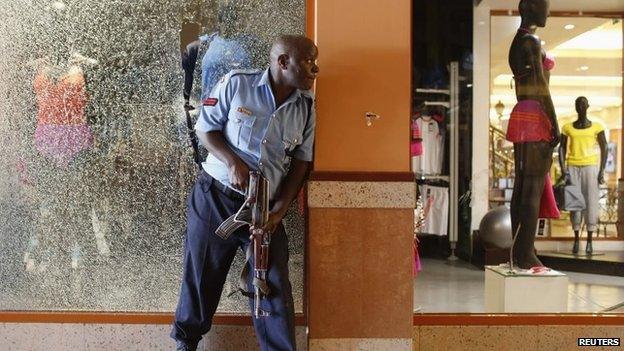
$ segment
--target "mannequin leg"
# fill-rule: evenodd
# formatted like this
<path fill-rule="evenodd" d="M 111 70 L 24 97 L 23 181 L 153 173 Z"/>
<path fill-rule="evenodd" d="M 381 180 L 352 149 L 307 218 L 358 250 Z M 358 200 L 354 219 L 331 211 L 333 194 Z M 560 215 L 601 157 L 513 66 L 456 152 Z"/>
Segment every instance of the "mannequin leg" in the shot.
<path fill-rule="evenodd" d="M 582 218 L 586 218 L 585 211 L 570 211 L 570 219 L 575 238 L 574 241 L 572 252 L 576 254 L 579 249 L 579 242 Z M 582 183 L 580 177 L 580 167 L 573 166 L 569 166 L 568 168 L 570 183 L 571 185 L 575 185 L 581 187 Z"/>
<path fill-rule="evenodd" d="M 516 235 L 517 230 L 520 223 L 520 219 L 522 216 L 522 203 L 521 198 L 524 176 L 523 177 L 522 161 L 523 149 L 521 144 L 514 144 L 514 166 L 515 172 L 514 187 L 511 201 L 510 206 L 510 210 L 512 229 L 512 238 Z"/>
<path fill-rule="evenodd" d="M 526 176 L 524 180 L 524 185 L 522 191 L 522 215 L 520 219 L 520 228 L 516 242 L 514 246 L 514 254 L 517 264 L 520 268 L 527 269 L 536 266 L 541 266 L 543 265 L 536 255 L 534 245 L 536 228 L 537 229 L 540 201 L 544 185 L 544 177 L 536 176 Z"/>
<path fill-rule="evenodd" d="M 584 212 L 585 218 L 585 222 L 587 226 L 588 235 L 587 239 L 586 252 L 589 255 L 593 253 L 592 238 L 593 232 L 597 229 L 597 225 L 599 214 L 599 185 L 597 179 L 599 170 L 599 166 L 592 166 L 582 167 L 582 177 L 581 175 L 582 191 L 583 195 L 586 200 L 586 208 Z"/>
<path fill-rule="evenodd" d="M 516 262 L 519 267 L 525 269 L 543 265 L 536 255 L 534 245 L 541 198 L 544 187 L 545 177 L 552 162 L 552 149 L 548 143 L 540 142 L 514 144 L 516 169 L 516 182 L 520 181 L 521 185 L 514 188 L 514 198 L 512 202 L 514 218 L 512 218 L 512 228 L 515 234 L 518 224 L 520 227 L 513 251 Z"/>

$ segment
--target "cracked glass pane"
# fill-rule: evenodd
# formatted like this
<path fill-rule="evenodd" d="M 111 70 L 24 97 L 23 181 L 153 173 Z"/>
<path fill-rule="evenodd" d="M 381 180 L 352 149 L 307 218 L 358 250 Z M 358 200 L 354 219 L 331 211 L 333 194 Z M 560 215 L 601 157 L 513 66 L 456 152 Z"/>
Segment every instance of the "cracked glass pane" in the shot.
<path fill-rule="evenodd" d="M 188 135 L 186 109 L 195 120 L 203 87 L 233 68 L 266 68 L 270 44 L 278 34 L 303 34 L 305 26 L 304 0 L 182 0 L 3 0 L 0 6 L 0 181 L 0 310 L 172 311 L 175 307 L 180 283 L 185 225 L 186 196 L 198 173 Z M 297 312 L 302 312 L 304 217 L 298 201 L 291 208 L 285 222 L 290 238 L 291 275 Z M 244 257 L 240 253 L 230 272 L 219 311 L 248 313 L 248 302 L 240 294 L 227 295 L 235 289 Z M 189 52 L 195 50 L 195 65 L 189 65 Z"/>

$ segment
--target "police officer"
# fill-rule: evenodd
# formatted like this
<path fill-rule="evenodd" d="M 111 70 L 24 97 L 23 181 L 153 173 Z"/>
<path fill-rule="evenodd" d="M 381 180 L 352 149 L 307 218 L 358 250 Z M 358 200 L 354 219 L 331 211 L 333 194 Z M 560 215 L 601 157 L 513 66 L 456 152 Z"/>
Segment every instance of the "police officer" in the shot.
<path fill-rule="evenodd" d="M 312 159 L 315 123 L 314 98 L 310 91 L 319 69 L 316 63 L 318 51 L 313 42 L 305 36 L 280 36 L 271 47 L 269 67 L 265 71 L 249 70 L 236 70 L 229 73 L 216 85 L 209 97 L 205 99 L 195 129 L 201 142 L 210 152 L 202 166 L 203 170 L 188 198 L 187 227 L 183 275 L 179 301 L 171 334 L 177 343 L 177 350 L 195 350 L 202 335 L 210 330 L 213 316 L 218 305 L 228 271 L 238 249 L 245 251 L 250 243 L 248 227 L 244 226 L 224 241 L 214 233 L 216 228 L 243 205 L 250 170 L 259 170 L 268 179 L 271 208 L 268 221 L 264 229 L 272 233 L 269 257 L 268 283 L 272 291 L 267 299 L 262 300 L 262 309 L 269 312 L 271 316 L 252 319 L 261 351 L 295 350 L 294 310 L 291 286 L 288 275 L 287 237 L 281 222 L 290 204 L 301 187 Z"/>

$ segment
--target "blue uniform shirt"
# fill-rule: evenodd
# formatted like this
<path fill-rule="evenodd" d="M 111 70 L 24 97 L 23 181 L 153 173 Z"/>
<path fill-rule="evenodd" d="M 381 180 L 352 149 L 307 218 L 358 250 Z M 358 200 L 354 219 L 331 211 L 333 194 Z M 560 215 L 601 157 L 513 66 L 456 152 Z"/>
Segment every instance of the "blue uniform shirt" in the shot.
<path fill-rule="evenodd" d="M 246 69 L 251 68 L 251 58 L 246 47 L 248 43 L 252 39 L 242 36 L 227 39 L 223 38 L 217 34 L 214 33 L 208 36 L 203 36 L 199 39 L 206 42 L 210 41 L 208 48 L 202 59 L 201 69 L 202 71 L 202 100 L 206 98 L 220 79 L 231 70 L 236 69 Z"/>
<path fill-rule="evenodd" d="M 225 75 L 215 87 L 209 97 L 204 100 L 195 128 L 198 132 L 222 131 L 228 145 L 248 166 L 252 170 L 260 170 L 270 183 L 270 200 L 275 199 L 281 184 L 288 171 L 292 157 L 305 161 L 312 161 L 315 123 L 314 97 L 311 91 L 296 90 L 277 110 L 269 79 L 269 69 L 263 70 L 235 70 Z M 218 181 L 226 185 L 230 185 L 227 166 L 210 153 L 202 165 L 205 171 Z"/>

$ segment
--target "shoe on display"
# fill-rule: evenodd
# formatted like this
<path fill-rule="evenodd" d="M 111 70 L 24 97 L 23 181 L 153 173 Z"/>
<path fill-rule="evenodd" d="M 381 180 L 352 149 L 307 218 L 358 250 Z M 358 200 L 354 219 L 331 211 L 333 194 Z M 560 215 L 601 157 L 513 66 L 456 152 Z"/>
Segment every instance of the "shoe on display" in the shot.
<path fill-rule="evenodd" d="M 593 253 L 593 249 L 592 242 L 587 242 L 586 249 L 585 248 L 586 254 L 591 255 Z"/>
<path fill-rule="evenodd" d="M 580 240 L 576 239 L 575 238 L 572 250 L 572 253 L 577 254 L 579 250 L 579 241 Z"/>

